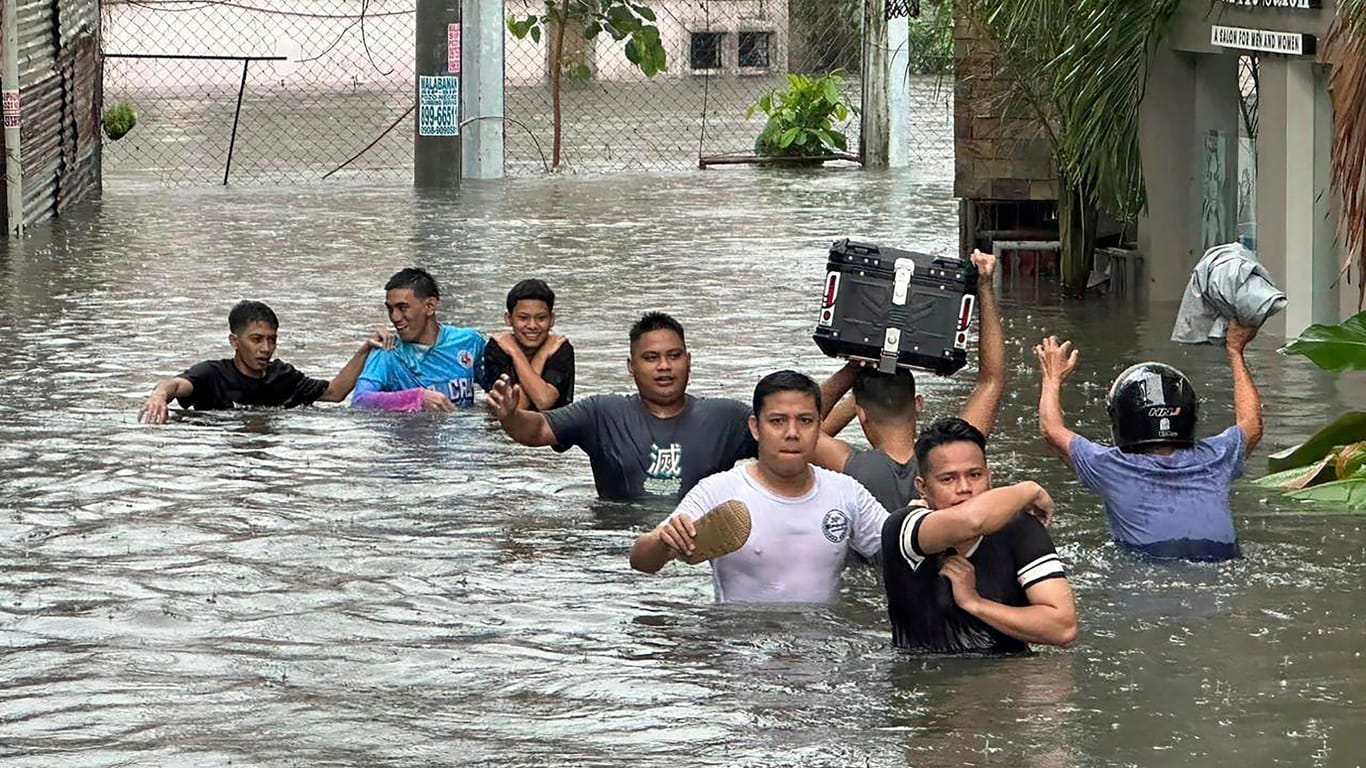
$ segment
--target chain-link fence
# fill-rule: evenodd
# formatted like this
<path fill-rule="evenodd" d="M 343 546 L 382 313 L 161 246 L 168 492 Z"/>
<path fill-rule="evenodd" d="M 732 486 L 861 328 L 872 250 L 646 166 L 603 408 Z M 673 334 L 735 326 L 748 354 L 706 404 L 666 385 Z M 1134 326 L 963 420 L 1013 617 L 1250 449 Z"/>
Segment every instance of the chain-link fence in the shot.
<path fill-rule="evenodd" d="M 414 0 L 311 0 L 223 2 L 218 0 L 133 0 L 103 4 L 105 108 L 127 101 L 138 114 L 138 125 L 121 140 L 105 143 L 105 176 L 133 175 L 171 184 L 222 183 L 232 145 L 230 181 L 271 183 L 316 179 L 340 166 L 404 115 L 412 106 Z M 375 177 L 408 177 L 411 172 L 411 120 L 407 120 L 342 172 Z"/>
<path fill-rule="evenodd" d="M 105 177 L 137 177 L 170 184 L 267 183 L 314 180 L 332 172 L 369 179 L 409 178 L 411 170 L 415 0 L 125 0 L 104 4 L 105 107 L 128 101 L 138 113 L 138 125 L 119 142 L 105 142 Z M 649 79 L 629 60 L 623 44 L 566 24 L 560 60 L 562 168 L 590 172 L 683 170 L 697 167 L 700 159 L 751 155 L 767 117 L 746 112 L 762 94 L 787 87 L 788 73 L 814 76 L 841 73 L 840 95 L 852 106 L 860 103 L 863 0 L 655 0 L 649 2 L 667 59 L 667 70 Z M 506 164 L 509 175 L 542 173 L 552 160 L 555 133 L 549 35 L 519 37 L 506 37 Z M 952 91 L 941 74 L 951 65 L 951 34 L 927 6 L 927 15 L 894 23 L 911 23 L 911 158 L 931 176 L 952 179 Z M 545 12 L 546 0 L 506 0 L 508 16 Z M 860 123 L 855 117 L 840 123 L 850 153 L 858 152 Z"/>

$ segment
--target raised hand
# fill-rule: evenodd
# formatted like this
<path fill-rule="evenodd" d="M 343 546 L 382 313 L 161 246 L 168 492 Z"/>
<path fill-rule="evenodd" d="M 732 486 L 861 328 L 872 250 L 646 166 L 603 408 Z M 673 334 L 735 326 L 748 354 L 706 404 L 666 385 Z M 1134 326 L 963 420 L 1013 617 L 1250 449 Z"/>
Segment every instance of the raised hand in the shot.
<path fill-rule="evenodd" d="M 1241 325 L 1235 322 L 1230 322 L 1226 332 L 1226 346 L 1227 350 L 1239 353 L 1243 352 L 1248 343 L 1257 335 L 1259 328 Z"/>
<path fill-rule="evenodd" d="M 1033 516 L 1044 526 L 1050 525 L 1055 509 L 1055 503 L 1047 491 L 1039 487 L 1033 499 L 1031 499 L 1030 504 L 1024 511 Z"/>
<path fill-rule="evenodd" d="M 993 254 L 981 252 L 975 248 L 970 257 L 971 262 L 977 267 L 979 275 L 979 282 L 989 283 L 993 277 L 997 264 L 997 257 Z"/>
<path fill-rule="evenodd" d="M 1042 343 L 1033 348 L 1038 358 L 1042 377 L 1046 380 L 1054 380 L 1060 382 L 1066 379 L 1076 368 L 1079 356 L 1079 351 L 1074 349 L 1070 341 L 1060 343 L 1055 336 L 1050 336 L 1043 339 Z"/>
<path fill-rule="evenodd" d="M 521 393 L 520 386 L 511 382 L 508 376 L 504 374 L 494 383 L 492 388 L 488 391 L 486 399 L 487 406 L 494 417 L 502 421 L 513 415 L 519 405 Z"/>
<path fill-rule="evenodd" d="M 390 328 L 372 330 L 368 335 L 362 345 L 362 349 L 371 349 L 390 350 L 394 348 L 397 340 L 397 334 Z"/>

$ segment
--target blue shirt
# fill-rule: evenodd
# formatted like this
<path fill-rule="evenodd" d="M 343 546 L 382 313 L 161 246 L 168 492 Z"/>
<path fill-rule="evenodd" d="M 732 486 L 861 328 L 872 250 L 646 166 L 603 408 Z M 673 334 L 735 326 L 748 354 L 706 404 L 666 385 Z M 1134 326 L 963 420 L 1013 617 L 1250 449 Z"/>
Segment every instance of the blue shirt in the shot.
<path fill-rule="evenodd" d="M 446 394 L 455 405 L 468 406 L 473 404 L 476 374 L 481 364 L 485 340 L 476 330 L 442 324 L 436 343 L 428 348 L 399 340 L 392 350 L 372 350 L 355 386 L 353 404 L 362 405 L 358 400 L 365 400 L 364 395 L 375 392 L 397 392 L 421 388 L 434 390 Z"/>
<path fill-rule="evenodd" d="M 1224 560 L 1240 557 L 1229 501 L 1231 485 L 1243 472 L 1246 441 L 1243 431 L 1236 425 L 1215 436 L 1167 456 L 1122 452 L 1118 448 L 1099 445 L 1077 434 L 1070 443 L 1071 462 L 1081 483 L 1102 497 L 1112 538 L 1121 545 L 1160 558 L 1199 560 Z"/>

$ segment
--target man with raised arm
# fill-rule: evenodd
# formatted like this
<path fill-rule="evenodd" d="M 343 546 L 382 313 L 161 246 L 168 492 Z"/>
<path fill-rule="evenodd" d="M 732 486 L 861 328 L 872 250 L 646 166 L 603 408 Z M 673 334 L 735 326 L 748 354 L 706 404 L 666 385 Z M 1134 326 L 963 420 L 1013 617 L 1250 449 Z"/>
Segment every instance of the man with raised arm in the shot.
<path fill-rule="evenodd" d="M 917 475 L 914 446 L 923 398 L 916 394 L 914 376 L 903 369 L 889 375 L 851 361 L 821 386 L 825 404 L 836 404 L 852 386 L 853 404 L 840 402 L 826 418 L 814 461 L 819 466 L 848 474 L 860 482 L 889 510 L 898 509 L 919 496 L 914 482 Z M 1005 349 L 1001 319 L 995 299 L 993 281 L 997 257 L 974 250 L 971 259 L 978 269 L 979 343 L 978 373 L 974 388 L 959 415 L 986 435 L 990 434 L 998 414 L 1005 384 Z M 857 449 L 835 436 L 856 415 L 872 450 Z"/>
<path fill-rule="evenodd" d="M 1078 633 L 1075 606 L 1062 564 L 1045 527 L 1053 512 L 1053 500 L 1037 483 L 1029 482 L 993 489 L 985 451 L 986 439 L 977 428 L 960 418 L 944 418 L 932 423 L 915 443 L 920 473 L 915 482 L 923 500 L 891 514 L 882 529 L 883 569 L 895 645 L 912 650 L 937 653 L 978 652 L 1004 653 L 1028 651 L 1030 644 L 1069 645 Z"/>
<path fill-rule="evenodd" d="M 440 303 L 439 285 L 428 272 L 419 268 L 406 268 L 393 275 L 386 285 L 385 307 L 399 339 L 392 349 L 380 350 L 369 356 L 356 384 L 352 405 L 357 408 L 402 411 L 452 411 L 458 406 L 473 405 L 475 382 L 486 343 L 476 330 L 439 323 L 436 316 Z"/>
<path fill-rule="evenodd" d="M 577 445 L 588 455 L 597 491 L 602 499 L 679 498 L 704 477 L 731 468 L 737 460 L 754 456 L 756 446 L 747 426 L 749 407 L 737 400 L 722 398 L 696 398 L 687 394 L 691 361 L 680 322 L 665 313 L 649 312 L 630 328 L 630 353 L 626 365 L 638 392 L 633 395 L 594 395 L 543 413 L 520 407 L 521 387 L 504 378 L 492 385 L 487 398 L 489 408 L 511 438 L 526 446 L 551 446 L 560 453 Z"/>
<path fill-rule="evenodd" d="M 1262 438 L 1261 400 L 1244 358 L 1244 350 L 1258 330 L 1231 323 L 1227 331 L 1226 352 L 1232 372 L 1236 423 L 1213 437 L 1195 439 L 1199 403 L 1193 385 L 1181 371 L 1162 363 L 1148 362 L 1129 367 L 1117 377 L 1106 396 L 1114 447 L 1105 447 L 1071 431 L 1064 421 L 1060 400 L 1063 382 L 1076 369 L 1078 351 L 1050 336 L 1035 348 L 1041 371 L 1039 423 L 1044 440 L 1070 463 L 1081 483 L 1102 498 L 1112 538 L 1120 545 L 1155 558 L 1216 561 L 1241 557 L 1229 500 L 1232 482 L 1243 474 L 1245 458 Z"/>

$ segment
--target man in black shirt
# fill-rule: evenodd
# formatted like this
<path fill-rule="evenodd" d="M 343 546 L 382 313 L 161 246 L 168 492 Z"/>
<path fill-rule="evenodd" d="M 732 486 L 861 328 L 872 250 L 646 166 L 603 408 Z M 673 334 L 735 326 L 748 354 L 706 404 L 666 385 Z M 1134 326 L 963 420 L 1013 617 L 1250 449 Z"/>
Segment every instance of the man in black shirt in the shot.
<path fill-rule="evenodd" d="M 492 334 L 484 351 L 482 374 L 479 384 L 487 392 L 504 374 L 521 388 L 521 407 L 539 412 L 562 407 L 573 401 L 574 373 L 574 350 L 567 337 L 551 333 L 555 321 L 554 308 L 555 294 L 543 280 L 527 279 L 516 283 L 507 295 L 505 320 L 513 331 Z"/>
<path fill-rule="evenodd" d="M 335 378 L 329 381 L 309 378 L 289 364 L 272 359 L 277 348 L 279 323 L 274 311 L 262 302 L 240 301 L 229 313 L 230 344 L 234 351 L 234 358 L 200 362 L 176 377 L 164 380 L 155 386 L 141 413 L 141 420 L 150 423 L 163 423 L 167 420 L 169 400 L 178 399 L 182 406 L 199 410 L 213 410 L 246 407 L 294 407 L 310 404 L 315 401 L 340 402 L 350 393 L 371 349 L 392 346 L 392 339 L 379 332 L 370 335 Z"/>
<path fill-rule="evenodd" d="M 838 402 L 826 419 L 813 464 L 852 476 L 867 488 L 889 511 L 899 509 L 918 496 L 914 483 L 917 472 L 914 448 L 922 398 L 916 395 L 914 376 L 904 369 L 888 375 L 852 362 L 830 377 L 822 386 L 823 403 L 836 404 L 852 386 L 854 402 Z M 979 361 L 975 387 L 958 415 L 985 434 L 990 434 L 999 410 L 1005 383 L 1005 350 L 1001 319 L 995 302 L 993 280 L 996 264 L 995 255 L 974 251 L 970 259 L 978 267 Z M 872 450 L 858 449 L 835 437 L 856 415 Z"/>
<path fill-rule="evenodd" d="M 979 430 L 960 418 L 947 418 L 936 421 L 921 434 L 915 446 L 920 472 L 916 482 L 923 501 L 892 514 L 883 526 L 882 541 L 884 580 L 896 646 L 923 652 L 1023 652 L 1033 643 L 1067 646 L 1077 635 L 1075 605 L 1063 568 L 1044 525 L 1050 520 L 1054 502 L 1037 483 L 1027 482 L 992 490 L 985 454 L 985 439 Z"/>

